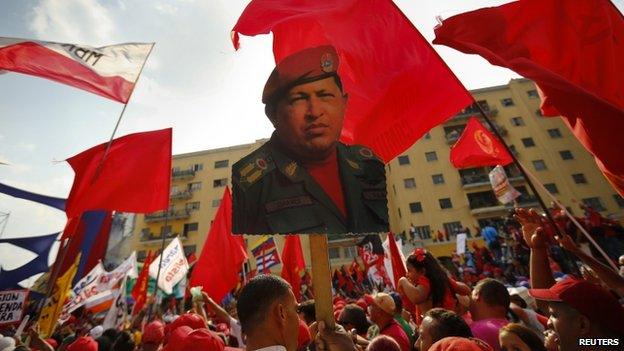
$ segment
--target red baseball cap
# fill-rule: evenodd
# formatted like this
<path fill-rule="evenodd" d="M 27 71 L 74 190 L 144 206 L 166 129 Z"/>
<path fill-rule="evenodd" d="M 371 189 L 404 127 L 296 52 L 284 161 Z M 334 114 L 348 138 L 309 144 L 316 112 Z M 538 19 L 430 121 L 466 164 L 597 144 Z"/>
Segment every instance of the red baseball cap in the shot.
<path fill-rule="evenodd" d="M 205 328 L 194 330 L 186 336 L 181 344 L 181 348 L 176 349 L 180 351 L 195 350 L 225 351 L 225 344 L 223 340 L 215 333 Z"/>
<path fill-rule="evenodd" d="M 434 343 L 429 349 L 429 351 L 493 351 L 494 349 L 489 345 L 483 341 L 479 339 L 475 338 L 451 337 L 446 337 Z"/>
<path fill-rule="evenodd" d="M 539 300 L 557 302 L 561 302 L 575 309 L 592 321 L 604 326 L 612 330 L 620 333 L 624 333 L 624 307 L 621 306 L 616 298 L 607 290 L 600 286 L 581 279 L 567 278 L 558 282 L 548 289 L 529 289 L 529 294 Z"/>
<path fill-rule="evenodd" d="M 66 350 L 69 351 L 98 351 L 98 345 L 96 341 L 92 338 L 89 336 L 82 336 L 75 340 L 74 342 L 67 346 Z"/>
<path fill-rule="evenodd" d="M 185 313 L 178 318 L 173 321 L 170 325 L 169 330 L 172 331 L 181 326 L 185 325 L 190 327 L 194 329 L 206 328 L 207 326 L 204 320 L 197 314 L 189 313 Z"/>
<path fill-rule="evenodd" d="M 142 337 L 142 343 L 147 343 L 158 344 L 162 343 L 165 335 L 165 326 L 161 321 L 155 320 L 150 323 L 146 325 L 143 330 Z"/>
<path fill-rule="evenodd" d="M 181 345 L 184 340 L 193 330 L 190 326 L 181 326 L 173 330 L 169 335 L 168 340 L 163 347 L 163 351 L 173 351 L 180 350 Z"/>

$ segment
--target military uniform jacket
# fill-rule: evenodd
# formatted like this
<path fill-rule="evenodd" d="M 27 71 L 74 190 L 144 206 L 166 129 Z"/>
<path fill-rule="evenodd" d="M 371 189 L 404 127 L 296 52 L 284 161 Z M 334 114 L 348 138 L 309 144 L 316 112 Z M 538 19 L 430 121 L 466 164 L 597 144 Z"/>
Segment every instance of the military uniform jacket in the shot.
<path fill-rule="evenodd" d="M 322 188 L 299 163 L 285 155 L 279 148 L 273 136 L 267 143 L 232 166 L 233 208 L 233 232 L 249 234 L 300 233 L 312 233 L 327 234 L 388 232 L 388 214 L 385 170 L 383 162 L 375 156 L 370 149 L 358 145 L 350 146 L 339 143 L 337 147 L 338 168 L 347 214 L 347 219 Z"/>

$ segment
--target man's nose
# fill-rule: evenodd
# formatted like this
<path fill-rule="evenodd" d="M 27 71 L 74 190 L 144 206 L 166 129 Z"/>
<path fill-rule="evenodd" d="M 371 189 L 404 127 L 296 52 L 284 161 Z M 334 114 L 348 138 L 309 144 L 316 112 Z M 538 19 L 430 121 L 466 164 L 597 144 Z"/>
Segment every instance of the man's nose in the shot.
<path fill-rule="evenodd" d="M 312 96 L 308 101 L 308 108 L 307 115 L 308 119 L 316 119 L 322 116 L 324 112 L 322 104 L 319 98 Z"/>

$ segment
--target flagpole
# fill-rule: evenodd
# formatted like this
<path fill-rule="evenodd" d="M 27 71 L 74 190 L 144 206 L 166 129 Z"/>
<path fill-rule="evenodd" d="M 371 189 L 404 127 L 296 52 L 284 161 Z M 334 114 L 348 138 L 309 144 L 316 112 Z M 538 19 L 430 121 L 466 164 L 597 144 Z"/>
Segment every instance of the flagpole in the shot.
<path fill-rule="evenodd" d="M 100 172 L 105 159 L 107 156 L 111 147 L 114 137 L 119 126 L 122 118 L 129 102 L 133 94 L 134 90 L 143 70 L 148 59 L 156 43 L 152 43 L 138 74 L 133 84 L 133 88 L 130 92 L 128 99 L 124 104 L 115 126 L 111 136 L 107 144 L 105 151 L 93 177 L 92 182 L 97 178 Z"/>
<path fill-rule="evenodd" d="M 41 312 L 45 306 L 53 291 L 56 280 L 64 262 L 67 252 L 69 248 L 71 237 L 70 238 L 64 239 L 64 243 L 62 242 L 56 257 L 55 262 L 50 271 L 50 275 L 48 281 L 48 288 L 45 296 L 42 301 L 38 310 L 36 319 L 39 320 Z M 59 258 L 59 253 L 60 255 L 60 261 Z"/>
<path fill-rule="evenodd" d="M 492 131 L 502 144 L 507 152 L 511 157 L 513 161 L 519 169 L 524 179 L 537 199 L 545 214 L 551 224 L 554 228 L 558 237 L 564 237 L 542 198 L 536 189 L 531 179 L 527 174 L 524 167 L 520 163 L 501 135 L 496 127 L 493 123 L 487 116 L 481 105 L 473 99 L 473 102 Z M 563 253 L 567 261 L 568 261 L 572 264 L 572 268 L 580 277 L 580 270 L 575 262 L 564 248 Z"/>

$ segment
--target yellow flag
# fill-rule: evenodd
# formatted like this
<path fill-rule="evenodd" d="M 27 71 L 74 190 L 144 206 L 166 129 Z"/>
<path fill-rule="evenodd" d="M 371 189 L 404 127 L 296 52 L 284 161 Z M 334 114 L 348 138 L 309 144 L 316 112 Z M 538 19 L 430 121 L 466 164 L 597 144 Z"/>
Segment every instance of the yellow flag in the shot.
<path fill-rule="evenodd" d="M 61 276 L 56 281 L 51 296 L 47 301 L 41 312 L 39 319 L 40 333 L 42 337 L 47 338 L 52 334 L 71 286 L 71 284 L 76 273 L 80 259 L 81 254 L 78 254 L 72 266 Z"/>

